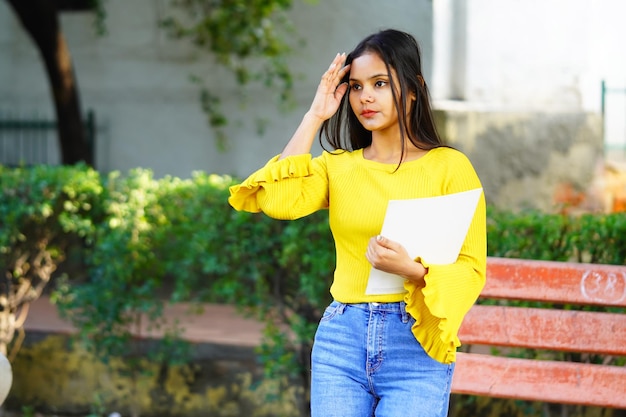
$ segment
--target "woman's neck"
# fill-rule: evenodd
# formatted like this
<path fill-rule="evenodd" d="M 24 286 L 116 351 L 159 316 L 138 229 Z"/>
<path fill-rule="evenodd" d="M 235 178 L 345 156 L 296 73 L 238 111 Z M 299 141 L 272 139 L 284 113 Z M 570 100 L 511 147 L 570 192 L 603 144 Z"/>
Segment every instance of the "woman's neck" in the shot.
<path fill-rule="evenodd" d="M 427 153 L 428 151 L 417 148 L 412 142 L 407 139 L 405 142 L 405 148 L 403 153 L 402 150 L 402 144 L 399 138 L 388 139 L 379 137 L 374 137 L 370 146 L 366 147 L 363 151 L 364 158 L 370 160 L 383 163 L 392 163 L 407 162 L 413 160 L 418 159 Z"/>

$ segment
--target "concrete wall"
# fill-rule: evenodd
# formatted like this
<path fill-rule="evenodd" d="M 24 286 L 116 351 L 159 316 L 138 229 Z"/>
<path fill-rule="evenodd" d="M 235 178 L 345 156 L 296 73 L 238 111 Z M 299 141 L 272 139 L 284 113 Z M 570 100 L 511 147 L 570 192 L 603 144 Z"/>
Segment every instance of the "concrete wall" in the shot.
<path fill-rule="evenodd" d="M 438 100 L 462 100 L 495 110 L 589 111 L 600 112 L 601 81 L 606 80 L 609 85 L 626 87 L 626 57 L 621 40 L 626 38 L 626 25 L 622 24 L 626 11 L 626 3 L 620 0 L 526 0 L 434 0 L 434 97 Z"/>
<path fill-rule="evenodd" d="M 243 109 L 235 99 L 223 105 L 233 124 L 225 131 L 229 139 L 226 150 L 220 151 L 199 103 L 197 86 L 188 81 L 190 75 L 200 76 L 211 87 L 235 96 L 236 87 L 230 76 L 184 42 L 172 41 L 156 24 L 171 12 L 168 0 L 106 1 L 108 36 L 96 36 L 91 13 L 63 13 L 62 24 L 73 56 L 84 108 L 94 109 L 98 119 L 97 167 L 102 171 L 125 170 L 139 166 L 153 169 L 157 177 L 168 175 L 187 177 L 196 170 L 245 176 L 281 150 L 310 103 L 320 75 L 336 52 L 350 50 L 363 36 L 377 29 L 393 26 L 413 33 L 422 43 L 426 75 L 438 113 L 443 114 L 440 127 L 452 144 L 469 153 L 485 185 L 490 202 L 503 205 L 553 207 L 555 189 L 564 186 L 586 193 L 607 150 L 623 148 L 626 157 L 626 110 L 625 94 L 609 95 L 606 123 L 600 117 L 602 79 L 612 86 L 626 86 L 626 60 L 620 40 L 626 38 L 626 25 L 622 24 L 626 3 L 619 0 L 505 0 L 399 0 L 380 6 L 380 1 L 331 0 L 316 3 L 296 2 L 290 15 L 304 43 L 295 50 L 290 62 L 297 76 L 295 102 L 289 112 L 278 112 L 272 92 L 256 87 L 247 88 L 248 104 Z M 4 1 L 0 4 L 0 112 L 53 114 L 47 82 L 37 53 Z M 538 170 L 538 166 L 525 167 L 524 155 L 533 155 L 539 142 L 543 155 L 549 154 L 541 173 L 527 174 Z M 504 160 L 514 160 L 508 164 L 497 163 Z M 574 147 L 564 150 L 563 143 Z"/>
<path fill-rule="evenodd" d="M 621 21 L 626 12 L 626 3 L 616 0 L 587 1 L 583 0 L 518 1 L 480 0 L 434 0 L 434 51 L 433 94 L 441 123 L 440 128 L 450 142 L 468 153 L 485 185 L 489 202 L 504 207 L 553 209 L 561 203 L 560 190 L 571 189 L 573 194 L 585 194 L 585 208 L 599 209 L 593 195 L 604 158 L 617 156 L 613 150 L 622 149 L 626 157 L 626 94 L 615 94 L 608 96 L 606 121 L 601 118 L 601 84 L 604 79 L 609 86 L 626 86 L 626 57 L 618 39 L 626 39 L 626 25 Z"/>
<path fill-rule="evenodd" d="M 230 145 L 225 152 L 220 152 L 199 103 L 199 89 L 188 80 L 191 74 L 201 76 L 210 86 L 228 94 L 236 94 L 234 82 L 205 56 L 197 53 L 188 44 L 170 40 L 156 23 L 170 13 L 169 0 L 110 0 L 106 2 L 108 36 L 98 37 L 93 28 L 93 15 L 89 13 L 64 13 L 62 19 L 63 29 L 73 57 L 84 108 L 95 109 L 100 129 L 97 147 L 97 167 L 103 171 L 118 170 L 124 171 L 137 166 L 152 168 L 157 176 L 170 175 L 188 178 L 193 170 L 246 175 L 282 149 L 313 97 L 319 78 L 337 52 L 348 51 L 363 37 L 373 31 L 390 26 L 410 31 L 422 41 L 427 67 L 432 60 L 432 9 L 430 0 L 401 0 L 381 6 L 377 0 L 357 1 L 331 0 L 317 3 L 295 2 L 291 15 L 304 44 L 294 51 L 291 62 L 296 79 L 296 103 L 289 113 L 278 113 L 272 93 L 256 87 L 246 91 L 251 100 L 244 110 L 234 101 L 224 105 L 234 126 L 227 130 Z M 0 2 L 0 68 L 0 108 L 29 115 L 34 112 L 52 115 L 49 90 L 41 63 L 34 48 L 5 2 Z M 264 134 L 258 134 L 257 119 L 268 121 Z"/>
<path fill-rule="evenodd" d="M 482 182 L 488 203 L 502 208 L 519 209 L 533 208 L 551 212 L 560 210 L 573 204 L 578 209 L 600 211 L 604 209 L 600 196 L 593 195 L 596 176 L 602 160 L 601 119 L 598 114 L 578 112 L 562 113 L 527 112 L 505 112 L 469 111 L 465 108 L 457 110 L 436 111 L 441 134 L 451 145 L 463 151 L 471 159 Z"/>

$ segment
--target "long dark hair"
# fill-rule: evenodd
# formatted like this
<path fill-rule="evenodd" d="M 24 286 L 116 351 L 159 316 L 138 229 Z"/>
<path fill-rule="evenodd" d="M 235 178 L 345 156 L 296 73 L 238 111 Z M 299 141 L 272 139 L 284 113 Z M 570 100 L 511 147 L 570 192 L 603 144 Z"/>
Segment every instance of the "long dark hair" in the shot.
<path fill-rule="evenodd" d="M 422 72 L 420 47 L 414 37 L 407 33 L 392 29 L 386 29 L 370 35 L 361 41 L 346 57 L 346 65 L 351 64 L 353 60 L 367 53 L 375 53 L 383 60 L 389 74 L 391 85 L 399 85 L 400 97 L 395 88 L 391 88 L 400 126 L 403 158 L 405 145 L 407 139 L 420 149 L 429 150 L 443 145 L 435 126 L 430 103 L 430 96 Z M 319 141 L 324 149 L 323 137 L 335 151 L 339 149 L 350 151 L 365 148 L 372 143 L 372 133 L 363 127 L 352 110 L 348 98 L 349 90 L 344 96 L 337 112 L 328 120 L 324 122 L 319 133 Z M 406 99 L 411 93 L 415 94 L 416 99 L 410 110 L 407 125 L 406 110 Z M 392 79 L 392 67 L 395 71 L 398 81 Z M 349 82 L 349 72 L 342 81 Z"/>

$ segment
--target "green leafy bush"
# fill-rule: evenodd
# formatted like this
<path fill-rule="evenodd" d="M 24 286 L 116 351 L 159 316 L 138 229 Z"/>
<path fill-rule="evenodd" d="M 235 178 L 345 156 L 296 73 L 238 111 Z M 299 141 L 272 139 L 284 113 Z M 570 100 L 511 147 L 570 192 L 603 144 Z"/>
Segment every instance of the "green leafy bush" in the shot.
<path fill-rule="evenodd" d="M 0 279 L 0 313 L 4 329 L 0 329 L 0 350 L 11 358 L 19 349 L 23 334 L 21 327 L 28 304 L 38 298 L 45 288 L 58 264 L 64 260 L 72 245 L 79 245 L 81 252 L 92 241 L 98 220 L 101 216 L 102 200 L 102 186 L 99 174 L 83 165 L 72 167 L 60 167 L 38 166 L 30 168 L 9 168 L 0 166 L 0 268 L 2 272 Z"/>
<path fill-rule="evenodd" d="M 164 343 L 154 347 L 151 356 L 164 363 L 183 361 L 186 357 L 185 346 L 178 337 L 181 327 L 163 322 L 163 308 L 170 302 L 217 302 L 237 305 L 241 311 L 266 322 L 265 339 L 258 351 L 268 376 L 287 383 L 294 377 L 307 387 L 309 372 L 309 355 L 314 333 L 322 310 L 330 300 L 329 290 L 334 266 L 335 249 L 329 229 L 327 211 L 319 212 L 296 221 L 278 221 L 261 214 L 237 212 L 227 204 L 228 187 L 234 183 L 233 178 L 199 172 L 188 179 L 167 177 L 156 180 L 149 170 L 134 169 L 124 176 L 114 172 L 105 178 L 85 166 L 67 167 L 0 168 L 0 258 L 4 270 L 3 293 L 29 273 L 15 266 L 21 255 L 45 248 L 47 262 L 55 267 L 70 253 L 79 254 L 84 270 L 57 277 L 54 298 L 63 313 L 75 323 L 84 341 L 105 360 L 112 356 L 125 355 L 133 372 L 132 357 L 145 354 L 131 349 L 137 328 L 155 328 L 165 334 Z M 626 213 L 581 215 L 577 217 L 531 211 L 515 213 L 488 208 L 488 254 L 492 256 L 626 265 Z"/>
<path fill-rule="evenodd" d="M 493 207 L 488 207 L 488 256 L 515 258 L 623 265 L 626 265 L 626 213 L 593 214 L 589 213 L 576 216 L 529 211 L 518 213 L 499 210 Z"/>

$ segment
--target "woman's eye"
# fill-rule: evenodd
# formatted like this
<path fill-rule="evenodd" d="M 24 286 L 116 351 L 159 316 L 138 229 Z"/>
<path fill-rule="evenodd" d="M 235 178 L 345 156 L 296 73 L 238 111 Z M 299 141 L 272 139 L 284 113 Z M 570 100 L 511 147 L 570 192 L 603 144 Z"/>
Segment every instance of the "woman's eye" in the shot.
<path fill-rule="evenodd" d="M 351 89 L 355 91 L 358 90 L 362 89 L 360 88 L 362 87 L 358 84 L 353 84 L 352 86 L 351 84 Z"/>
<path fill-rule="evenodd" d="M 383 87 L 388 84 L 387 83 L 387 82 L 383 80 L 378 80 L 378 82 L 377 80 L 375 84 L 376 86 L 377 87 Z"/>

